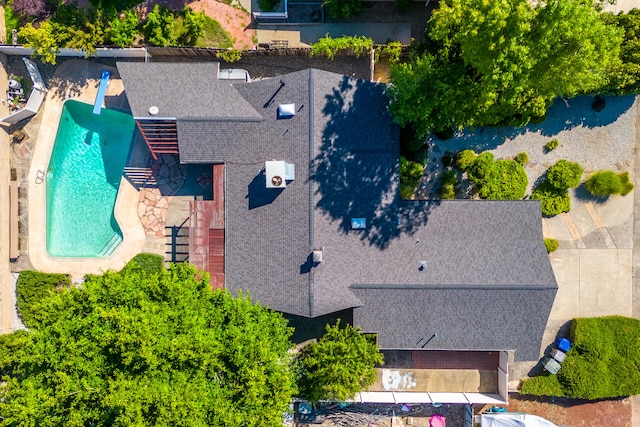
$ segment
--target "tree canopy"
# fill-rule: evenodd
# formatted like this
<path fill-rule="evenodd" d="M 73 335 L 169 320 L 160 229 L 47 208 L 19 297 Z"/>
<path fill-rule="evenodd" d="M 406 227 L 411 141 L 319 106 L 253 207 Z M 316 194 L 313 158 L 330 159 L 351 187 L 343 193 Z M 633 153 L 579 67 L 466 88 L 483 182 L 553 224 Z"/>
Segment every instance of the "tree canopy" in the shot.
<path fill-rule="evenodd" d="M 414 124 L 422 135 L 432 131 L 440 131 L 450 127 L 509 124 L 524 125 L 532 118 L 543 117 L 551 103 L 558 96 L 570 97 L 599 90 L 608 84 L 608 71 L 619 62 L 621 32 L 616 25 L 607 25 L 602 15 L 591 2 L 580 0 L 551 0 L 537 3 L 534 7 L 529 0 L 449 0 L 435 10 L 428 24 L 426 50 L 409 62 L 391 67 L 391 108 L 397 122 L 402 125 Z"/>
<path fill-rule="evenodd" d="M 281 315 L 252 303 L 248 296 L 233 297 L 225 291 L 212 292 L 207 280 L 186 263 L 153 273 L 133 262 L 120 271 L 88 277 L 81 287 L 53 293 L 38 306 L 43 311 L 31 331 L 23 331 L 0 337 L 0 367 L 6 384 L 1 387 L 0 411 L 3 425 L 11 426 L 280 426 L 295 389 L 295 382 L 289 366 L 290 329 Z"/>
<path fill-rule="evenodd" d="M 304 347 L 299 356 L 300 378 L 299 388 L 301 397 L 315 403 L 322 399 L 343 401 L 354 397 L 356 393 L 366 388 L 375 382 L 376 376 L 375 365 L 383 363 L 383 357 L 376 344 L 373 335 L 366 335 L 361 333 L 360 329 L 347 324 L 342 328 L 339 321 L 335 326 L 326 325 L 326 334 L 316 343 L 311 343 Z"/>

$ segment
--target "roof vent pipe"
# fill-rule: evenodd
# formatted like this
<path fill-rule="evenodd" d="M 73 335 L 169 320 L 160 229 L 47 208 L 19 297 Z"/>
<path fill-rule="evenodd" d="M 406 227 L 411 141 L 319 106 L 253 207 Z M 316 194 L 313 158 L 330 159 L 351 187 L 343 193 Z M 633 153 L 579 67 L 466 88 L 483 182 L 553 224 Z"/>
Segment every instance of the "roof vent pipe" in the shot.
<path fill-rule="evenodd" d="M 156 116 L 159 112 L 159 110 L 157 106 L 150 106 L 148 110 L 148 114 L 152 116 Z"/>
<path fill-rule="evenodd" d="M 427 267 L 427 261 L 423 260 L 424 261 L 420 261 L 419 271 L 424 271 Z"/>

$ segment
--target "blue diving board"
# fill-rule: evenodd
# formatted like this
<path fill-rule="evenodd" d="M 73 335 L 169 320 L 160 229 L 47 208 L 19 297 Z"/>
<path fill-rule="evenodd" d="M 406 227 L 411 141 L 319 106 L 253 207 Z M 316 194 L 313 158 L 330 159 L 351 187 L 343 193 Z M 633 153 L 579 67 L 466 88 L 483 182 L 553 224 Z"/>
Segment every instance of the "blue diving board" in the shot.
<path fill-rule="evenodd" d="M 99 87 L 94 105 L 93 113 L 99 115 L 101 112 L 102 106 L 106 92 L 110 77 L 110 72 L 105 70 L 102 73 Z"/>

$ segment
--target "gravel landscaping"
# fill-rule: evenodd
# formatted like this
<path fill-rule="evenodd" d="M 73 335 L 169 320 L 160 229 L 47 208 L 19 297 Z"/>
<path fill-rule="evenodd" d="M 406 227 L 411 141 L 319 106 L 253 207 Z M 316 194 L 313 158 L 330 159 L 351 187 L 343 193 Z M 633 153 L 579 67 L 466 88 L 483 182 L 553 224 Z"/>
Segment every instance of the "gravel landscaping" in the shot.
<path fill-rule="evenodd" d="M 557 100 L 548 112 L 546 119 L 541 124 L 531 124 L 522 128 L 505 127 L 495 128 L 480 128 L 459 132 L 451 139 L 443 141 L 430 134 L 427 141 L 429 145 L 429 161 L 416 195 L 417 198 L 436 198 L 440 175 L 444 169 L 442 158 L 445 154 L 452 155 L 464 149 L 471 149 L 478 153 L 491 150 L 496 159 L 511 159 L 524 150 L 528 155 L 529 161 L 525 166 L 529 182 L 526 194 L 530 195 L 534 185 L 540 181 L 547 169 L 557 161 L 563 159 L 579 163 L 585 170 L 583 181 L 593 171 L 607 169 L 619 172 L 628 171 L 633 179 L 636 109 L 635 96 L 607 97 L 605 108 L 598 113 L 591 108 L 595 97 L 583 96 L 574 99 L 566 100 Z M 555 138 L 559 141 L 559 147 L 549 152 L 545 148 L 545 144 Z M 571 190 L 573 201 L 576 192 Z"/>

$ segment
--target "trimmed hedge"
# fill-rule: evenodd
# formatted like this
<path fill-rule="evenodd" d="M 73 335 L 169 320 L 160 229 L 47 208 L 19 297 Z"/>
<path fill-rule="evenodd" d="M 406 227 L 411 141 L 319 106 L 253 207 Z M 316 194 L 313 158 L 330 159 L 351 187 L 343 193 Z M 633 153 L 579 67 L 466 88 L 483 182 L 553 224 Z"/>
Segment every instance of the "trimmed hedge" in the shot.
<path fill-rule="evenodd" d="M 547 253 L 551 253 L 557 250 L 559 246 L 559 244 L 558 240 L 550 238 L 545 238 L 544 241 L 545 246 Z"/>
<path fill-rule="evenodd" d="M 560 160 L 548 169 L 546 178 L 552 186 L 560 190 L 565 190 L 577 187 L 580 183 L 584 169 L 577 163 L 564 160 Z"/>
<path fill-rule="evenodd" d="M 135 263 L 137 267 L 144 271 L 148 273 L 157 273 L 161 271 L 164 267 L 164 257 L 160 255 L 151 253 L 139 253 L 127 263 L 127 267 L 128 266 Z"/>
<path fill-rule="evenodd" d="M 545 180 L 535 188 L 531 195 L 531 199 L 540 200 L 541 202 L 541 206 L 542 214 L 546 216 L 554 216 L 561 213 L 570 211 L 571 206 L 570 197 L 567 190 L 559 190 L 549 183 L 549 181 Z"/>
<path fill-rule="evenodd" d="M 528 153 L 527 153 L 523 151 L 516 155 L 514 159 L 517 162 L 521 165 L 523 166 L 527 164 L 529 161 Z"/>
<path fill-rule="evenodd" d="M 612 171 L 597 171 L 590 175 L 585 184 L 586 189 L 593 195 L 600 197 L 606 197 L 615 194 L 627 195 L 634 187 L 629 178 L 628 172 L 625 172 L 618 174 Z"/>
<path fill-rule="evenodd" d="M 458 183 L 457 174 L 454 170 L 449 169 L 444 172 L 441 177 L 441 187 L 439 192 L 441 199 L 450 200 L 455 199 L 456 193 L 456 187 Z"/>
<path fill-rule="evenodd" d="M 555 138 L 545 144 L 545 148 L 547 151 L 548 152 L 555 150 L 559 145 L 559 141 Z"/>
<path fill-rule="evenodd" d="M 424 172 L 424 168 L 421 164 L 408 160 L 402 156 L 400 158 L 400 197 L 404 199 L 410 199 L 413 195 L 418 184 Z"/>
<path fill-rule="evenodd" d="M 608 316 L 596 318 L 579 318 L 573 320 L 570 331 L 570 339 L 574 343 L 557 375 L 545 375 L 527 380 L 522 383 L 520 393 L 525 394 L 560 396 L 593 400 L 640 394 L 640 320 L 618 316 Z"/>
<path fill-rule="evenodd" d="M 457 168 L 465 172 L 474 162 L 477 157 L 475 152 L 469 149 L 457 152 L 455 163 Z"/>
<path fill-rule="evenodd" d="M 65 274 L 50 274 L 29 270 L 25 270 L 20 272 L 17 282 L 17 305 L 20 316 L 25 326 L 32 328 L 38 327 L 39 304 L 53 292 L 58 292 L 65 288 L 68 288 L 71 284 L 70 276 Z"/>

